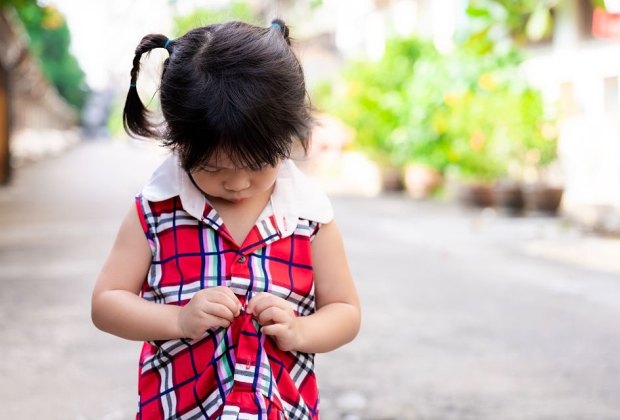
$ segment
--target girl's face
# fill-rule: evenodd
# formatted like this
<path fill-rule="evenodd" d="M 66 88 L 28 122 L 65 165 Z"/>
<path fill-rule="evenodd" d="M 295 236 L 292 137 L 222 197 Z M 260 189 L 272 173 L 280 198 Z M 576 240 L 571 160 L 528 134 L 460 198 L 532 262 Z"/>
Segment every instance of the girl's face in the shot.
<path fill-rule="evenodd" d="M 230 160 L 227 156 L 218 155 L 210 161 L 208 165 L 191 172 L 192 177 L 200 189 L 206 194 L 209 199 L 217 201 L 222 201 L 234 204 L 238 204 L 255 198 L 259 198 L 265 195 L 270 195 L 276 180 L 279 168 L 280 162 L 274 167 L 267 165 L 259 170 L 253 170 L 246 168 L 237 168 Z"/>

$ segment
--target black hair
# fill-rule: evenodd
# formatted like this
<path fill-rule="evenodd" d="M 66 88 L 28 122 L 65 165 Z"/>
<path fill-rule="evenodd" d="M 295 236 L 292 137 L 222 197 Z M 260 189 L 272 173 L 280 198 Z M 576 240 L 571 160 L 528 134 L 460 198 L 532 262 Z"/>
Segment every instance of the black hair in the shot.
<path fill-rule="evenodd" d="M 266 165 L 275 166 L 278 160 L 289 157 L 294 139 L 298 140 L 306 151 L 312 122 L 311 111 L 302 68 L 291 47 L 288 28 L 282 20 L 275 19 L 270 26 L 265 28 L 234 21 L 197 28 L 174 40 L 159 34 L 149 34 L 142 39 L 135 51 L 130 86 L 123 113 L 123 121 L 126 132 L 134 137 L 161 138 L 164 144 L 178 152 L 184 169 L 189 171 L 203 166 L 220 152 L 225 153 L 237 166 L 258 169 Z M 164 62 L 160 90 L 161 106 L 165 122 L 160 127 L 150 120 L 148 111 L 138 96 L 136 86 L 141 56 L 155 48 L 166 48 L 171 55 Z"/>

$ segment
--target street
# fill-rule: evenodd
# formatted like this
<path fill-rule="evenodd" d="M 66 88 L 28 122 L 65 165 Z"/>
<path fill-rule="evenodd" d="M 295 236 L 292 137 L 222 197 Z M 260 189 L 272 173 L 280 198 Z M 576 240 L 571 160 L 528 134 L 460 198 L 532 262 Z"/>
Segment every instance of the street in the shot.
<path fill-rule="evenodd" d="M 620 420 L 620 240 L 587 235 L 561 219 L 544 217 L 512 218 L 490 211 L 466 209 L 445 202 L 419 201 L 399 195 L 385 195 L 379 198 L 337 197 L 332 198 L 362 302 L 363 328 L 354 342 L 334 352 L 316 356 L 324 419 L 522 420 L 537 419 L 589 420 Z M 3 419 L 128 419 L 135 415 L 138 354 L 141 345 L 99 332 L 90 322 L 90 293 L 120 223 L 134 196 L 164 153 L 139 142 L 93 141 L 74 146 L 68 152 L 17 168 L 12 185 L 0 189 L 0 353 L 0 400 Z"/>

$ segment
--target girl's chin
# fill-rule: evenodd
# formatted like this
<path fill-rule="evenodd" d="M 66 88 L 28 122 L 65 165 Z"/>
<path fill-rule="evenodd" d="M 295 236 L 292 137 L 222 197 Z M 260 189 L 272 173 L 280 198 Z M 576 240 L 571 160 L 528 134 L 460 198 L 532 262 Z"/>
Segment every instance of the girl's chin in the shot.
<path fill-rule="evenodd" d="M 208 199 L 214 202 L 216 202 L 235 203 L 233 204 L 239 203 L 247 199 L 247 198 L 230 197 L 222 196 L 207 195 Z"/>
<path fill-rule="evenodd" d="M 247 200 L 252 197 L 224 197 L 220 196 L 218 197 L 214 197 L 216 202 L 217 201 L 232 204 L 238 204 L 243 202 Z"/>

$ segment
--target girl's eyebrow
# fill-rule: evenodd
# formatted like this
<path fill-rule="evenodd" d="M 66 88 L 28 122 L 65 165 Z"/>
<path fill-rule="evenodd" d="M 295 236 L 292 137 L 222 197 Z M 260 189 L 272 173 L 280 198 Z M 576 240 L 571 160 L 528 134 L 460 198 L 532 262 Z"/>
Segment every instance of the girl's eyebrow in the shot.
<path fill-rule="evenodd" d="M 233 167 L 221 166 L 213 165 L 209 164 L 205 164 L 204 167 L 212 169 L 245 169 L 243 168 Z"/>
<path fill-rule="evenodd" d="M 248 166 L 243 167 L 223 166 L 219 166 L 210 164 L 207 164 L 203 165 L 203 167 L 211 169 L 238 169 L 236 170 L 252 169 Z M 262 167 L 268 166 L 268 164 L 263 164 Z"/>
<path fill-rule="evenodd" d="M 204 167 L 214 169 L 235 169 L 235 167 L 233 166 L 221 166 L 217 164 L 207 163 L 206 163 L 201 166 Z"/>

